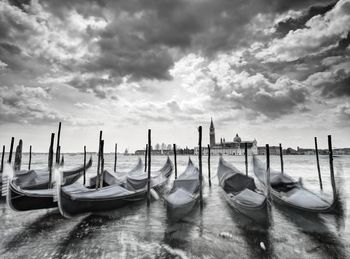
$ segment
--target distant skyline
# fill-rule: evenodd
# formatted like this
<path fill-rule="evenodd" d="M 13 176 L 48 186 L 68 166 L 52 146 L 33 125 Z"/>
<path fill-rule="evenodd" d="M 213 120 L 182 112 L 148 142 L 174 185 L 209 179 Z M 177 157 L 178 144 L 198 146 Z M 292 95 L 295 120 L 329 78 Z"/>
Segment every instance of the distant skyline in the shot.
<path fill-rule="evenodd" d="M 48 152 L 51 131 L 57 133 L 58 122 L 62 120 L 61 152 L 80 152 L 86 144 L 88 151 L 97 151 L 99 130 L 104 130 L 105 152 L 112 152 L 116 142 L 121 153 L 127 148 L 132 152 L 143 147 L 147 141 L 147 129 L 152 129 L 152 143 L 175 143 L 182 147 L 192 148 L 198 144 L 197 126 L 203 125 L 203 143 L 208 144 L 210 117 L 214 120 L 217 142 L 222 136 L 231 141 L 237 132 L 245 140 L 257 139 L 259 146 L 282 143 L 284 147 L 314 147 L 314 136 L 318 137 L 320 148 L 327 148 L 327 135 L 332 134 L 334 148 L 350 147 L 350 0 L 333 1 L 323 0 L 286 1 L 282 0 L 224 0 L 208 1 L 163 0 L 108 1 L 100 0 L 77 1 L 1 0 L 0 5 L 0 145 L 6 145 L 8 151 L 11 136 L 24 141 L 23 151 L 27 152 L 32 144 L 34 152 Z"/>

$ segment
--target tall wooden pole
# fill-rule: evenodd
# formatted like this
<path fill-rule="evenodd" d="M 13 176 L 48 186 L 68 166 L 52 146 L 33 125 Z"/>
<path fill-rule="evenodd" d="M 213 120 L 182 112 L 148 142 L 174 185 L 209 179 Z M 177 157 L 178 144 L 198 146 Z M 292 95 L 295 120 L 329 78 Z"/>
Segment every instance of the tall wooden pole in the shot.
<path fill-rule="evenodd" d="M 23 143 L 21 138 L 19 141 L 19 144 L 17 145 L 15 154 L 14 169 L 15 171 L 19 171 L 21 170 L 22 154 L 22 149 Z"/>
<path fill-rule="evenodd" d="M 14 137 L 12 137 L 11 140 L 10 150 L 9 154 L 8 163 L 10 163 L 10 165 L 12 161 L 12 157 L 14 142 Z"/>
<path fill-rule="evenodd" d="M 59 122 L 58 132 L 57 137 L 57 141 L 56 156 L 56 164 L 59 164 L 60 162 L 60 143 L 61 127 L 61 122 Z"/>
<path fill-rule="evenodd" d="M 315 145 L 315 151 L 316 157 L 317 167 L 319 179 L 320 189 L 323 190 L 323 188 L 321 174 L 319 160 L 318 146 L 317 141 L 317 137 L 314 137 Z"/>
<path fill-rule="evenodd" d="M 96 185 L 96 189 L 98 189 L 99 185 L 99 179 L 100 169 L 101 153 L 101 147 L 102 135 L 102 131 L 100 131 L 99 139 L 98 154 L 97 169 Z"/>
<path fill-rule="evenodd" d="M 208 144 L 207 148 L 208 146 L 208 177 L 209 187 L 211 187 L 211 160 L 210 162 L 211 158 L 211 154 L 210 145 Z"/>
<path fill-rule="evenodd" d="M 52 176 L 53 157 L 53 153 L 54 139 L 55 133 L 51 133 L 51 138 L 49 150 L 48 162 L 49 176 L 49 183 L 48 188 L 51 188 Z"/>
<path fill-rule="evenodd" d="M 173 144 L 174 159 L 175 171 L 175 179 L 177 179 L 177 158 L 176 155 L 177 157 L 176 150 L 176 144 Z"/>
<path fill-rule="evenodd" d="M 30 145 L 29 153 L 29 157 L 28 170 L 31 170 L 31 166 L 32 152 L 32 146 Z"/>
<path fill-rule="evenodd" d="M 145 163 L 144 172 L 148 171 L 147 170 L 147 166 L 148 152 L 148 144 L 146 144 L 145 153 Z"/>
<path fill-rule="evenodd" d="M 150 204 L 150 187 L 151 167 L 151 129 L 149 129 L 148 132 L 148 171 L 147 188 L 147 205 L 149 208 Z"/>
<path fill-rule="evenodd" d="M 83 184 L 85 187 L 86 181 L 86 146 L 84 146 L 84 162 L 83 177 Z"/>
<path fill-rule="evenodd" d="M 116 172 L 117 160 L 117 143 L 115 143 L 115 149 L 114 164 L 114 172 Z"/>
<path fill-rule="evenodd" d="M 270 145 L 266 144 L 266 167 L 267 165 L 266 174 L 266 179 L 267 195 L 269 198 L 270 194 L 270 157 L 269 146 Z"/>
<path fill-rule="evenodd" d="M 103 186 L 104 178 L 104 173 L 103 175 L 104 169 L 104 140 L 101 140 L 101 165 L 100 178 L 99 183 L 100 181 L 100 188 L 104 187 Z"/>
<path fill-rule="evenodd" d="M 248 153 L 247 144 L 245 141 L 245 164 L 246 174 L 248 177 Z"/>
<path fill-rule="evenodd" d="M 200 194 L 200 206 L 202 209 L 203 205 L 203 201 L 202 184 L 202 178 L 203 180 L 202 173 L 202 126 L 199 126 L 198 130 L 199 134 L 199 139 L 198 143 L 199 147 L 199 178 L 200 190 L 199 188 Z"/>
<path fill-rule="evenodd" d="M 1 171 L 0 172 L 3 172 L 4 161 L 5 149 L 5 145 L 3 145 L 2 153 L 1 162 Z"/>
<path fill-rule="evenodd" d="M 279 147 L 280 158 L 281 168 L 281 173 L 283 174 L 284 173 L 284 169 L 283 156 L 283 152 L 281 143 L 280 142 Z"/>
<path fill-rule="evenodd" d="M 331 182 L 333 193 L 333 198 L 335 199 L 337 195 L 336 187 L 335 183 L 334 168 L 333 163 L 333 159 L 332 142 L 331 135 L 328 135 L 328 140 L 329 158 L 330 170 Z"/>

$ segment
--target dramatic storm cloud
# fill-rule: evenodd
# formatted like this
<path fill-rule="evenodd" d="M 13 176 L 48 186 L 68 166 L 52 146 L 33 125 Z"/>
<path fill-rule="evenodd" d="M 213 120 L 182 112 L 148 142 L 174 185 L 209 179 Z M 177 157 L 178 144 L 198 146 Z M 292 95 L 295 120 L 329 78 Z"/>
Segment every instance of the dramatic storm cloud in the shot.
<path fill-rule="evenodd" d="M 55 1 L 25 0 L 8 1 L 2 0 L 0 4 L 0 114 L 1 143 L 7 143 L 11 134 L 28 136 L 28 129 L 37 128 L 32 134 L 50 134 L 58 121 L 64 122 L 66 133 L 66 150 L 77 151 L 85 143 L 93 143 L 99 129 L 104 129 L 110 141 L 118 141 L 122 147 L 134 149 L 144 146 L 146 128 L 152 128 L 155 132 L 155 142 L 175 142 L 183 146 L 195 146 L 196 125 L 207 126 L 212 116 L 219 132 L 229 140 L 235 132 L 242 132 L 243 138 L 256 138 L 261 145 L 267 142 L 283 142 L 289 145 L 309 146 L 313 135 L 322 137 L 328 133 L 336 134 L 335 139 L 339 145 L 350 145 L 350 139 L 346 133 L 349 129 L 350 65 L 350 0 L 332 1 L 237 0 L 197 1 L 181 0 Z M 47 143 L 38 143 L 39 149 L 45 150 Z M 68 140 L 69 136 L 76 136 L 83 132 L 82 137 Z"/>

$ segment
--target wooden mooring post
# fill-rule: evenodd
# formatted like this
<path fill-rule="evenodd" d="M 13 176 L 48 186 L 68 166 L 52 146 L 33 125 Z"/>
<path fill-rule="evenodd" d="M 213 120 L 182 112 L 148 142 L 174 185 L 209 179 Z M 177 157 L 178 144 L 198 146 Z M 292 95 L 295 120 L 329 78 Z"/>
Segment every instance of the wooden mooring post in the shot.
<path fill-rule="evenodd" d="M 207 148 L 208 146 L 208 179 L 209 187 L 211 187 L 211 154 L 210 145 L 208 144 Z"/>
<path fill-rule="evenodd" d="M 245 143 L 245 166 L 246 174 L 248 177 L 248 152 L 247 143 Z"/>
<path fill-rule="evenodd" d="M 56 164 L 59 164 L 60 162 L 60 154 L 61 150 L 60 149 L 60 143 L 61 127 L 61 122 L 59 122 L 58 132 L 57 136 L 57 140 L 56 155 Z"/>
<path fill-rule="evenodd" d="M 103 187 L 104 179 L 104 172 L 103 174 L 104 170 L 104 140 L 101 140 L 101 165 L 100 178 L 99 182 L 100 186 L 101 189 Z"/>
<path fill-rule="evenodd" d="M 150 205 L 150 195 L 151 175 L 151 129 L 148 129 L 148 170 L 147 187 L 147 207 L 151 206 Z"/>
<path fill-rule="evenodd" d="M 176 150 L 176 144 L 173 144 L 174 159 L 175 174 L 175 179 L 177 179 L 177 158 L 176 155 L 177 157 Z"/>
<path fill-rule="evenodd" d="M 10 150 L 9 155 L 8 162 L 10 165 L 12 161 L 12 157 L 14 142 L 14 137 L 12 137 L 11 140 Z"/>
<path fill-rule="evenodd" d="M 15 171 L 19 171 L 21 170 L 22 156 L 22 150 L 23 142 L 21 138 L 19 141 L 19 144 L 17 145 L 15 154 L 14 169 Z"/>
<path fill-rule="evenodd" d="M 148 152 L 148 144 L 146 144 L 145 151 L 145 159 L 144 172 L 148 171 L 147 170 L 147 166 Z"/>
<path fill-rule="evenodd" d="M 86 181 L 86 146 L 84 146 L 84 163 L 83 167 L 84 165 L 83 174 L 83 184 L 85 187 Z"/>
<path fill-rule="evenodd" d="M 114 159 L 114 172 L 116 172 L 117 160 L 117 143 L 115 143 Z"/>
<path fill-rule="evenodd" d="M 280 158 L 281 168 L 281 172 L 283 175 L 284 171 L 284 167 L 283 156 L 283 151 L 281 143 L 280 142 L 279 147 Z"/>
<path fill-rule="evenodd" d="M 48 189 L 49 188 L 51 188 L 52 178 L 52 174 L 53 158 L 53 152 L 54 154 L 53 150 L 54 142 L 55 133 L 51 133 L 51 138 L 49 150 L 48 161 L 49 177 Z"/>
<path fill-rule="evenodd" d="M 99 136 L 98 154 L 97 167 L 96 185 L 97 186 L 95 186 L 97 190 L 99 186 L 100 170 L 101 154 L 101 147 L 102 135 L 102 131 L 101 129 Z"/>
<path fill-rule="evenodd" d="M 30 144 L 29 155 L 28 170 L 31 170 L 31 166 L 32 154 L 32 147 Z"/>
<path fill-rule="evenodd" d="M 269 144 L 266 144 L 266 181 L 267 195 L 269 198 L 270 194 L 270 155 Z"/>
<path fill-rule="evenodd" d="M 199 126 L 198 130 L 199 136 L 198 144 L 199 146 L 199 152 L 198 156 L 199 162 L 199 185 L 200 203 L 200 207 L 203 208 L 203 196 L 202 187 L 203 183 L 202 182 L 203 178 L 202 173 L 202 126 Z"/>
<path fill-rule="evenodd" d="M 1 169 L 0 167 L 1 171 L 0 172 L 3 172 L 4 160 L 5 150 L 5 146 L 4 144 L 2 150 L 1 165 Z"/>
<path fill-rule="evenodd" d="M 318 174 L 319 179 L 320 189 L 323 190 L 322 180 L 320 168 L 319 159 L 319 154 L 318 150 L 317 137 L 314 137 L 315 145 L 315 149 L 316 159 Z"/>
<path fill-rule="evenodd" d="M 337 193 L 335 181 L 334 171 L 333 158 L 332 141 L 331 135 L 328 135 L 328 140 L 329 158 L 330 170 L 331 182 L 333 194 L 333 199 L 336 199 L 337 195 Z"/>

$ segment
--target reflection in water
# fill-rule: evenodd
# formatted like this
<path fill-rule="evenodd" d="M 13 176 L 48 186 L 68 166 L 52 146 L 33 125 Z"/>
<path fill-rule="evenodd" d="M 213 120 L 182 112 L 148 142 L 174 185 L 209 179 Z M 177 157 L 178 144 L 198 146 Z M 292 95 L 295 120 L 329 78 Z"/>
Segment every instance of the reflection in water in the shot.
<path fill-rule="evenodd" d="M 297 226 L 299 230 L 306 234 L 309 238 L 317 244 L 316 248 L 310 250 L 311 254 L 315 250 L 321 249 L 323 253 L 321 254 L 327 254 L 326 258 L 346 258 L 346 254 L 345 247 L 338 235 L 333 232 L 327 225 L 331 225 L 329 221 L 331 218 L 335 219 L 336 215 L 322 215 L 313 213 L 309 213 L 298 211 L 276 204 L 276 206 L 282 214 L 285 217 Z"/>
<path fill-rule="evenodd" d="M 233 220 L 237 225 L 239 231 L 242 236 L 245 240 L 249 250 L 251 258 L 273 258 L 273 244 L 270 237 L 270 226 L 265 225 L 261 225 L 257 223 L 252 219 L 249 218 L 244 215 L 233 209 L 227 205 L 228 209 L 232 209 L 230 214 Z"/>
<path fill-rule="evenodd" d="M 26 243 L 32 242 L 38 234 L 42 235 L 46 233 L 54 231 L 55 228 L 58 228 L 64 219 L 56 209 L 55 211 L 51 211 L 44 215 L 38 218 L 33 222 L 21 228 L 20 232 L 15 234 L 7 243 L 5 240 L 4 244 L 5 252 L 17 249 Z"/>
<path fill-rule="evenodd" d="M 68 233 L 67 237 L 63 241 L 58 244 L 58 252 L 57 250 L 53 258 L 66 258 L 69 253 L 67 252 L 73 252 L 74 254 L 81 254 L 80 251 L 74 253 L 74 249 L 76 246 L 79 249 L 85 249 L 78 245 L 85 240 L 83 239 L 93 239 L 96 231 L 98 232 L 101 231 L 101 227 L 110 221 L 112 218 L 104 216 L 94 215 L 90 215 L 86 217 Z M 89 256 L 94 257 L 101 256 L 101 249 L 95 246 L 96 249 L 90 249 L 90 247 L 85 247 L 89 252 Z"/>

